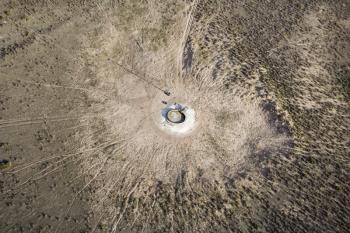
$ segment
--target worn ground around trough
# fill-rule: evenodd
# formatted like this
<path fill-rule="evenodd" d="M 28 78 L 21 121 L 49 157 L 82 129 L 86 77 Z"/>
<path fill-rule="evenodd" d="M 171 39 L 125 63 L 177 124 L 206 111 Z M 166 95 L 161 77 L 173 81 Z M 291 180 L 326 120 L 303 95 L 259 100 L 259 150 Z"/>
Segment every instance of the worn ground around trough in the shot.
<path fill-rule="evenodd" d="M 350 167 L 350 2 L 345 0 L 333 1 L 255 1 L 212 1 L 208 0 L 182 1 L 100 1 L 14 1 L 2 0 L 0 4 L 0 160 L 9 160 L 12 166 L 0 166 L 0 232 L 308 232 L 346 232 L 350 225 L 349 179 Z M 157 127 L 157 117 L 163 100 L 187 103 L 196 111 L 198 127 L 191 135 L 181 138 L 166 134 Z M 171 92 L 169 98 L 152 85 Z M 126 70 L 130 70 L 147 81 L 140 79 Z"/>

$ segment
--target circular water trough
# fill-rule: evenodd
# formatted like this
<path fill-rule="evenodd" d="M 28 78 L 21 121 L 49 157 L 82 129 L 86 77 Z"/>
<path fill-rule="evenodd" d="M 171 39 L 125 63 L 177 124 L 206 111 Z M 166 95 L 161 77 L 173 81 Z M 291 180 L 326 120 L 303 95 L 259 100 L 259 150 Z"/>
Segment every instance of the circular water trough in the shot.
<path fill-rule="evenodd" d="M 166 116 L 167 120 L 168 121 L 175 124 L 179 124 L 184 122 L 186 118 L 185 114 L 182 111 L 175 109 L 173 110 L 168 111 Z"/>
<path fill-rule="evenodd" d="M 161 121 L 160 128 L 170 134 L 178 136 L 183 136 L 187 135 L 194 130 L 196 124 L 196 120 L 195 111 L 189 106 L 185 104 L 173 103 L 169 103 L 165 108 L 161 109 Z"/>

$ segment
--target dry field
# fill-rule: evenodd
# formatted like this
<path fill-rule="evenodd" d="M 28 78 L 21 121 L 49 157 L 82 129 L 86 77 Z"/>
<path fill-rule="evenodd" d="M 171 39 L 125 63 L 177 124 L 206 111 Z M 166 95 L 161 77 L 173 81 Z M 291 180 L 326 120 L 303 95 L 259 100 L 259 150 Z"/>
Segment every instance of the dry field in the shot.
<path fill-rule="evenodd" d="M 112 232 L 116 233 L 143 232 L 213 233 L 332 232 L 346 233 L 350 226 L 350 2 L 346 0 L 291 1 L 283 0 L 164 0 L 70 0 L 0 0 L 0 232 L 44 232 L 55 233 Z M 164 133 L 156 124 L 163 105 L 162 101 L 187 103 L 196 111 L 197 128 L 188 136 L 179 137 Z M 168 90 L 172 95 L 167 96 L 159 89 Z"/>

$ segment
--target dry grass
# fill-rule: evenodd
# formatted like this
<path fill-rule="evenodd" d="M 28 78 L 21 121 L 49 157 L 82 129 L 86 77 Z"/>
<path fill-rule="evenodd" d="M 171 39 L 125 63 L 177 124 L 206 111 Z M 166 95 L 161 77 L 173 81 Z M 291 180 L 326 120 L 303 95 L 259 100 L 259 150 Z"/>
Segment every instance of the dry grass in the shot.
<path fill-rule="evenodd" d="M 13 167 L 0 172 L 0 194 L 4 201 L 0 205 L 0 230 L 6 232 L 69 232 L 73 231 L 110 232 L 344 232 L 348 224 L 349 202 L 346 197 L 350 190 L 345 178 L 349 175 L 348 159 L 349 147 L 348 135 L 349 113 L 347 79 L 349 67 L 347 17 L 345 11 L 325 2 L 317 3 L 274 1 L 154 1 L 73 1 L 66 3 L 59 1 L 4 1 L 0 3 L 0 9 L 6 9 L 0 19 L 0 66 L 2 71 L 0 75 L 0 156 L 10 160 Z M 197 113 L 198 126 L 192 134 L 183 138 L 173 137 L 162 132 L 155 122 L 162 106 L 162 100 L 188 103 Z M 119 64 L 124 65 L 153 84 L 172 93 L 169 98 L 148 83 L 127 72 Z"/>

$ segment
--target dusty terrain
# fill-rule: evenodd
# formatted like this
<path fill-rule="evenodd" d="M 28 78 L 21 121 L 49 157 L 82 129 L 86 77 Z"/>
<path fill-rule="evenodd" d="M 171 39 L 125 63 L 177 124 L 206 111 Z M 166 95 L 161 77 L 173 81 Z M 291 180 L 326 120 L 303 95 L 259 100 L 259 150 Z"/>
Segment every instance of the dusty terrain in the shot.
<path fill-rule="evenodd" d="M 350 103 L 350 2 L 346 0 L 330 1 L 210 0 L 179 1 L 133 0 L 77 1 L 1 0 L 0 8 L 0 232 L 271 232 L 347 232 L 350 227 Z M 161 131 L 155 122 L 162 106 L 162 101 L 186 102 L 196 111 L 198 127 L 187 137 L 175 137 Z M 168 97 L 153 85 L 172 94 Z"/>

